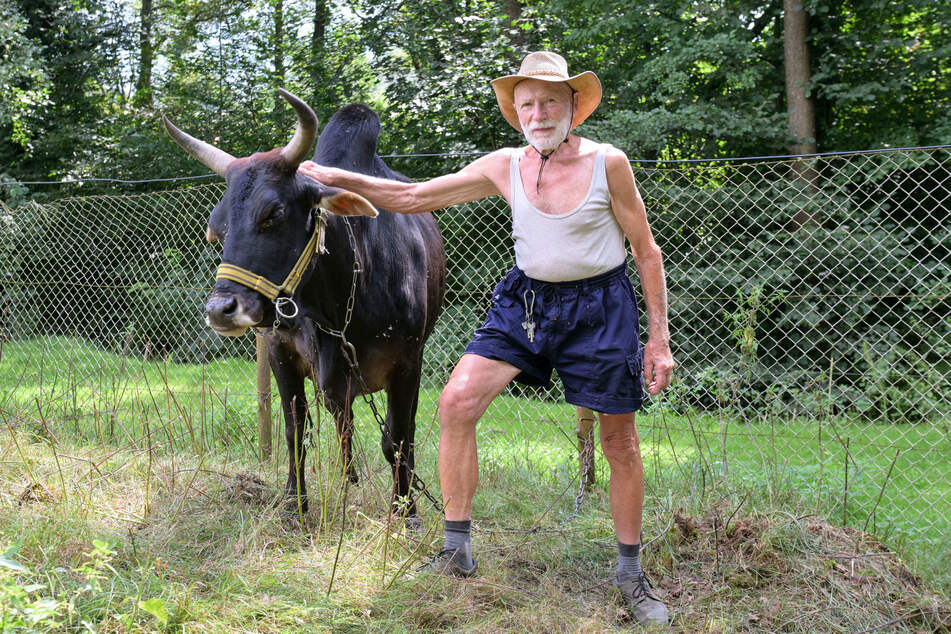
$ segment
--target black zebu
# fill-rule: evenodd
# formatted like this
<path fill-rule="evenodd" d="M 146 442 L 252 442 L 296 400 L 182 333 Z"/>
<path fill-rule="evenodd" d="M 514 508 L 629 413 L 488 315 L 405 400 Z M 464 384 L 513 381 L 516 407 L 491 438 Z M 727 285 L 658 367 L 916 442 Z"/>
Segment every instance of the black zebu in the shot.
<path fill-rule="evenodd" d="M 446 277 L 445 253 L 437 224 L 431 214 L 406 215 L 382 211 L 375 219 L 376 210 L 366 200 L 350 192 L 326 186 L 296 172 L 316 137 L 317 119 L 310 107 L 284 90 L 278 92 L 294 107 L 299 121 L 295 135 L 286 147 L 237 159 L 210 145 L 192 138 L 165 120 L 166 129 L 181 147 L 225 178 L 228 188 L 209 218 L 207 238 L 223 240 L 222 264 L 205 307 L 207 324 L 222 335 L 238 336 L 251 327 L 266 329 L 279 322 L 268 340 L 269 361 L 279 389 L 285 420 L 285 434 L 291 459 L 285 492 L 290 507 L 306 506 L 304 429 L 307 418 L 305 378 L 316 379 L 328 409 L 334 415 L 341 442 L 342 458 L 352 482 L 356 480 L 351 447 L 353 398 L 366 393 L 386 389 L 388 406 L 381 448 L 393 469 L 396 495 L 410 496 L 413 483 L 415 422 L 423 347 L 441 309 Z M 320 135 L 314 162 L 387 178 L 406 179 L 388 168 L 376 154 L 379 120 L 369 107 L 350 105 L 337 112 Z M 286 297 L 293 268 L 302 272 L 291 304 L 282 298 L 276 311 L 275 296 Z M 355 376 L 348 351 L 354 350 L 361 377 Z M 319 215 L 318 205 L 337 214 Z M 323 224 L 323 236 L 318 239 L 315 229 Z M 352 348 L 342 345 L 341 330 Z M 415 504 L 411 503 L 408 513 L 415 516 Z"/>

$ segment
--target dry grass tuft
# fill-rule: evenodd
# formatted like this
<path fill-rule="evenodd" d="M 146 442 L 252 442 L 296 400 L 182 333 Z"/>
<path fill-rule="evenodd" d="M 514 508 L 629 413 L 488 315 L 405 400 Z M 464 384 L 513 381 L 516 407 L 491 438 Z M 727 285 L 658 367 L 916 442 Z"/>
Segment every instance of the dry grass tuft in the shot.
<path fill-rule="evenodd" d="M 273 503 L 278 493 L 269 485 L 260 478 L 252 474 L 246 473 L 238 473 L 231 476 L 232 482 L 226 487 L 226 494 L 231 500 L 238 501 L 257 506 L 264 506 Z"/>

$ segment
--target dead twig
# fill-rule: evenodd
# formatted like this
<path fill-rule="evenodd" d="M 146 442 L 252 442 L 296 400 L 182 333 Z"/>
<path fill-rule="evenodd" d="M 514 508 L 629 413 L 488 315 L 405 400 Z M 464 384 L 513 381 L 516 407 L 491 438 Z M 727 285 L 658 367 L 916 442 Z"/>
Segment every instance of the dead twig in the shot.
<path fill-rule="evenodd" d="M 746 502 L 750 495 L 750 491 L 749 490 L 737 506 L 729 516 L 724 526 L 724 530 L 728 532 L 730 523 L 735 515 Z"/>
<path fill-rule="evenodd" d="M 904 621 L 923 616 L 929 615 L 938 616 L 946 614 L 951 614 L 951 610 L 931 610 L 919 609 L 918 611 L 896 618 L 882 624 L 854 633 L 857 634 L 864 634 L 888 628 Z"/>
<path fill-rule="evenodd" d="M 897 449 L 886 476 L 886 478 L 882 485 L 876 502 L 872 509 L 868 515 L 863 528 L 863 532 L 866 532 L 868 527 L 869 522 L 874 515 L 881 500 L 885 489 L 891 477 L 894 466 L 901 452 L 901 449 Z"/>

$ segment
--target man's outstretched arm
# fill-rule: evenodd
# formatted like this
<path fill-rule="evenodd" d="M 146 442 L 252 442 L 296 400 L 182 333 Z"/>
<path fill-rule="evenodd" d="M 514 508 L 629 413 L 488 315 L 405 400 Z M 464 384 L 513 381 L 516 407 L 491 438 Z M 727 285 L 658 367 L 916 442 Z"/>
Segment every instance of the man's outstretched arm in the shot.
<path fill-rule="evenodd" d="M 498 171 L 499 153 L 494 153 L 478 159 L 458 172 L 418 183 L 397 181 L 370 176 L 337 168 L 322 166 L 307 160 L 301 164 L 298 171 L 326 185 L 342 188 L 362 195 L 377 207 L 400 213 L 422 213 L 495 195 L 500 193 L 495 176 Z"/>

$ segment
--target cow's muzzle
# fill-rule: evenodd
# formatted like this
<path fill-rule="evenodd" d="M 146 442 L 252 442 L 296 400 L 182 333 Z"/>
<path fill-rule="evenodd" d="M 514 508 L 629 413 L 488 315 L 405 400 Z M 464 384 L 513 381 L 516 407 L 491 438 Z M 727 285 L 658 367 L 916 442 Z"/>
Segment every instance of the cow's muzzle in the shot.
<path fill-rule="evenodd" d="M 263 318 L 263 308 L 260 302 L 247 302 L 239 295 L 214 292 L 207 300 L 205 306 L 205 323 L 219 334 L 225 336 L 239 336 L 244 334 L 248 328 L 258 325 Z"/>

